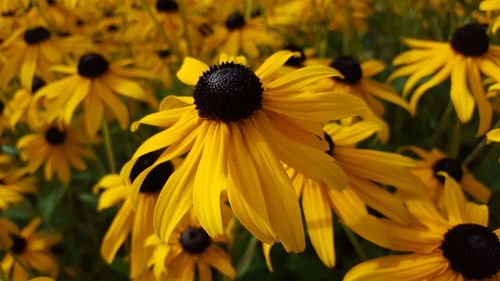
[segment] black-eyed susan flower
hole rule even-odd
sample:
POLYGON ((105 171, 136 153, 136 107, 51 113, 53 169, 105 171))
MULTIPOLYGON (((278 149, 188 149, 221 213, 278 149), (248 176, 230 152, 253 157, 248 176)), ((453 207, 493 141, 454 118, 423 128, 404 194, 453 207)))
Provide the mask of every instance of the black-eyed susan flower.
POLYGON ((26 168, 30 173, 34 173, 44 164, 44 175, 47 180, 52 180, 54 174, 57 174, 60 180, 65 183, 69 183, 71 176, 70 171, 72 167, 80 171, 86 170, 86 162, 82 158, 91 156, 91 152, 80 139, 75 129, 71 126, 64 126, 60 127, 53 124, 46 124, 39 127, 35 133, 25 135, 19 139, 17 146, 20 151, 20 155, 23 160, 27 162, 26 168))
POLYGON ((480 74, 500 81, 500 66, 498 62, 500 57, 500 46, 491 45, 484 26, 472 23, 461 27, 454 32, 450 42, 438 42, 405 38, 403 42, 412 49, 399 55, 394 59, 393 64, 400 67, 390 75, 389 80, 393 80, 399 77, 410 75, 403 88, 403 96, 408 96, 417 83, 425 77, 432 76, 429 80, 423 83, 416 88, 410 98, 410 109, 412 114, 416 114, 419 100, 429 89, 441 83, 447 78, 451 77, 450 97, 458 117, 463 124, 471 120, 477 102, 480 122, 477 134, 485 134, 491 125, 492 109, 486 97, 480 74))
POLYGON ((125 67, 131 64, 132 60, 121 60, 110 63, 103 55, 96 53, 88 53, 81 56, 76 66, 55 66, 54 70, 71 75, 60 80, 52 82, 38 91, 36 98, 46 100, 47 119, 51 122, 57 119, 62 121, 66 124, 70 124, 76 109, 83 103, 84 112, 85 130, 90 138, 96 135, 102 123, 105 108, 116 117, 121 127, 125 128, 129 121, 129 111, 119 96, 129 97, 136 100, 147 102, 153 105, 157 104, 155 98, 141 87, 137 82, 129 79, 133 77, 144 77, 146 71, 125 67))
POLYGON ((104 177, 95 187, 104 190, 100 197, 98 205, 98 211, 122 203, 122 204, 104 237, 101 246, 101 253, 105 260, 109 263, 113 261, 117 252, 129 236, 131 237, 130 266, 131 267, 130 278, 136 278, 147 271, 147 263, 148 257, 152 255, 152 249, 143 247, 147 237, 154 233, 153 224, 153 213, 159 193, 170 176, 174 172, 174 168, 180 164, 180 160, 168 161, 156 166, 143 181, 140 187, 139 193, 133 203, 130 196, 130 185, 141 172, 153 164, 158 158, 162 151, 154 151, 140 157, 134 161, 130 167, 130 177, 124 182, 118 174, 111 174, 104 177))
POLYGON ((279 37, 274 33, 272 31, 266 30, 264 22, 261 16, 246 18, 241 11, 236 10, 228 14, 221 15, 221 18, 225 18, 224 26, 214 25, 213 29, 214 31, 204 42, 204 52, 209 52, 216 49, 220 52, 235 56, 241 51, 250 58, 257 58, 259 55, 259 47, 264 46, 279 46, 280 42, 279 37))
POLYGON ((177 223, 192 206, 200 223, 212 238, 223 234, 220 206, 221 191, 226 188, 232 210, 243 225, 259 239, 267 243, 280 241, 288 251, 301 251, 304 247, 304 238, 299 205, 291 183, 281 163, 285 163, 313 179, 340 189, 347 185, 347 176, 332 158, 325 154, 326 144, 318 137, 321 133, 320 123, 333 119, 339 119, 362 113, 366 108, 361 99, 351 95, 326 92, 306 92, 300 91, 307 85, 322 78, 339 75, 337 71, 325 66, 307 66, 280 77, 275 74, 294 53, 282 51, 271 56, 255 71, 246 66, 243 57, 231 58, 222 55, 219 63, 210 67, 204 63, 188 56, 176 76, 185 83, 194 86, 193 97, 167 97, 163 102, 161 111, 142 118, 138 123, 167 128, 145 141, 135 153, 134 159, 153 151, 167 147, 153 167, 147 169, 139 175, 133 185, 139 184, 154 166, 178 156, 187 153, 186 159, 176 172, 172 175, 160 194, 155 212, 155 228, 160 237, 168 239, 177 223))
POLYGON ((88 46, 83 43, 86 41, 79 37, 62 37, 54 36, 47 27, 40 25, 16 29, 0 46, 0 54, 2 55, 3 63, 0 72, 0 87, 4 88, 14 77, 18 75, 23 88, 27 89, 31 89, 33 79, 36 74, 42 77, 46 78, 50 77, 49 68, 52 64, 61 63, 64 55, 71 52, 79 50, 88 46))
POLYGON ((417 163, 412 159, 399 154, 356 147, 358 143, 366 139, 380 129, 377 123, 362 121, 349 126, 344 126, 334 123, 330 123, 324 127, 325 135, 330 147, 327 153, 331 155, 335 158, 336 162, 347 174, 349 178, 349 185, 364 202, 368 206, 376 210, 385 216, 405 224, 409 219, 409 214, 405 209, 401 201, 397 199, 394 195, 382 186, 391 186, 397 189, 402 196, 411 196, 422 195, 424 188, 422 181, 416 176, 412 174, 411 169, 416 167, 417 163))
POLYGON ((371 110, 363 118, 380 124, 381 129, 377 132, 382 141, 387 141, 389 136, 389 131, 388 126, 382 118, 385 110, 384 105, 378 100, 381 99, 397 105, 409 111, 409 107, 406 101, 401 97, 397 93, 393 88, 386 84, 375 81, 373 77, 385 69, 385 65, 381 61, 375 60, 367 60, 361 63, 352 57, 348 56, 339 56, 329 62, 331 67, 338 70, 344 77, 334 77, 331 79, 324 79, 319 82, 317 86, 329 91, 353 94, 363 99, 371 110))
POLYGON ((158 280, 165 280, 167 281, 180 280, 190 281, 195 280, 195 272, 197 272, 198 280, 203 281, 208 281, 212 280, 212 267, 233 280, 236 276, 236 272, 231 263, 231 257, 217 244, 228 242, 224 235, 216 239, 211 238, 203 228, 199 225, 193 211, 186 213, 184 218, 180 221, 169 240, 166 242, 154 235, 147 239, 146 245, 154 249, 154 254, 150 259, 150 263, 158 280))
POLYGON ((445 281, 458 280, 500 280, 500 229, 492 230, 488 227, 488 206, 466 202, 460 188, 453 178, 443 173, 445 180, 443 199, 445 208, 444 213, 440 213, 432 202, 424 199, 413 199, 406 202, 409 210, 419 224, 412 227, 404 227, 394 224, 387 223, 390 245, 381 245, 397 251, 411 252, 409 254, 391 255, 364 262, 356 266, 347 273, 343 280, 347 281, 364 280, 441 280, 445 281))
POLYGON ((442 152, 437 149, 433 149, 429 151, 416 147, 410 147, 409 149, 422 159, 418 161, 416 167, 412 169, 412 172, 420 178, 424 183, 427 189, 426 194, 431 198, 437 200, 440 198, 443 191, 444 177, 439 174, 439 172, 445 172, 457 181, 465 192, 473 197, 482 203, 488 202, 491 192, 488 188, 475 178, 473 174, 464 167, 459 160, 447 156, 442 152))
POLYGON ((27 176, 27 170, 23 168, 12 167, 9 169, 0 169, 0 210, 4 210, 9 207, 15 204, 22 202, 24 199, 23 193, 24 194, 36 193, 37 189, 35 185, 36 179, 31 176, 27 176))
POLYGON ((28 280, 28 273, 25 268, 32 268, 42 273, 48 274, 53 277, 57 276, 59 271, 59 264, 55 255, 51 252, 51 248, 57 244, 63 237, 57 233, 48 233, 37 230, 42 222, 40 218, 35 218, 25 227, 18 233, 14 233, 10 235, 13 242, 10 248, 10 252, 5 256, 1 262, 2 270, 9 276, 11 281, 21 281, 28 280), (15 260, 11 254, 17 255, 15 260), (24 266, 18 263, 23 262, 24 266))
POLYGON ((10 126, 15 127, 18 122, 22 120, 24 122, 28 121, 31 127, 36 127, 39 122, 40 109, 39 109, 37 104, 34 101, 33 97, 36 92, 46 84, 45 80, 40 77, 35 76, 33 80, 31 90, 26 89, 22 88, 16 91, 13 97, 9 101, 6 106, 5 111, 5 115, 8 117, 10 126))

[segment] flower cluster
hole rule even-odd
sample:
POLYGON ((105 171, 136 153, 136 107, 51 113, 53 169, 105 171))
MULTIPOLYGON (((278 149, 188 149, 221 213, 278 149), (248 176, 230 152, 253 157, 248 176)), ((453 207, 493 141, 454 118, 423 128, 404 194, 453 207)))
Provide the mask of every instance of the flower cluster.
POLYGON ((499 122, 493 125, 500 112, 500 47, 497 42, 499 0, 471 1, 410 1, 284 0, 260 1, 158 0, 0 0, 0 279, 13 281, 82 280, 231 280, 235 279, 294 280, 500 280, 500 219, 488 212, 499 200, 500 166, 498 162, 499 122), (313 268, 294 269, 291 253, 296 253, 298 264, 312 264, 329 274, 312 277, 313 268), (263 255, 255 251, 259 242, 263 255))

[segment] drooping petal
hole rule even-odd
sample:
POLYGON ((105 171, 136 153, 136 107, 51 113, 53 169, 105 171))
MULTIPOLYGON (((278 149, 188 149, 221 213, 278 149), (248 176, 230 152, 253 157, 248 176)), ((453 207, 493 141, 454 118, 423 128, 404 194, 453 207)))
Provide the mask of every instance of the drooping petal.
POLYGON ((468 122, 472 117, 475 105, 475 102, 468 88, 467 82, 466 71, 466 64, 464 60, 459 60, 456 64, 451 73, 451 87, 450 92, 451 96, 451 100, 454 106, 456 112, 461 122, 464 123, 468 122))

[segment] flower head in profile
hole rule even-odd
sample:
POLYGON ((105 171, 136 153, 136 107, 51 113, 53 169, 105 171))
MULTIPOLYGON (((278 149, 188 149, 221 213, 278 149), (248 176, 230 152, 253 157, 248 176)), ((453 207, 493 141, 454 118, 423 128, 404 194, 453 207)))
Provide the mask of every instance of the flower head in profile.
POLYGON ((19 168, 9 164, 9 168, 3 167, 0 170, 0 210, 4 210, 13 205, 20 203, 24 200, 24 194, 31 194, 37 191, 36 184, 35 186, 36 181, 35 177, 27 175, 28 171, 24 168, 19 168))
MULTIPOLYGON (((198 272, 198 280, 203 281, 208 281, 212 280, 211 268, 215 269, 231 279, 236 278, 236 272, 231 263, 231 258, 219 244, 227 243, 227 239, 224 235, 213 240, 207 233, 198 223, 193 211, 189 211, 179 223, 169 240, 166 242, 160 239, 155 235, 150 236, 146 242, 147 247, 154 249, 154 253, 149 260, 154 273, 158 280, 172 281, 179 280, 191 281, 195 280, 195 272, 198 272)), ((230 218, 226 217, 225 226, 230 218)))
POLYGON ((409 254, 391 255, 364 262, 356 266, 347 273, 343 280, 347 281, 364 280, 381 280, 382 276, 384 280, 441 280, 445 281, 460 280, 500 280, 500 229, 493 230, 488 227, 488 207, 465 201, 463 193, 455 180, 445 173, 440 173, 445 179, 445 184, 443 196, 444 209, 441 213, 430 200, 422 199, 411 199, 406 202, 409 210, 416 220, 416 224, 412 226, 403 226, 389 222, 385 223, 389 239, 389 244, 381 246, 397 251, 410 252, 409 254))
POLYGON ((481 78, 481 74, 500 81, 500 66, 498 62, 500 58, 500 46, 491 45, 485 27, 479 24, 472 23, 459 28, 454 32, 450 42, 437 42, 405 38, 403 42, 412 49, 402 53, 394 59, 393 64, 400 67, 393 72, 389 78, 390 81, 402 76, 410 76, 403 87, 403 96, 408 96, 416 85, 425 77, 432 77, 417 87, 410 98, 410 109, 412 114, 416 114, 419 100, 427 91, 451 77, 451 84, 450 97, 458 117, 462 123, 467 123, 472 117, 477 103, 480 120, 477 134, 482 135, 491 127, 492 109, 485 94, 481 78))
POLYGON ((340 74, 328 66, 308 66, 278 77, 276 73, 294 53, 287 51, 280 51, 271 56, 255 71, 248 67, 242 57, 232 58, 222 55, 219 63, 210 67, 201 61, 188 57, 177 74, 181 81, 194 87, 193 97, 167 97, 163 102, 160 112, 148 115, 133 125, 146 124, 166 129, 144 141, 135 154, 133 159, 162 148, 166 148, 154 165, 139 175, 133 184, 133 194, 137 194, 140 182, 156 165, 187 153, 185 161, 172 175, 160 194, 155 212, 155 228, 160 237, 167 239, 184 214, 192 207, 201 225, 212 238, 223 234, 220 206, 221 191, 227 191, 230 205, 235 215, 246 228, 259 239, 267 243, 280 241, 288 251, 301 251, 304 247, 304 236, 299 205, 291 182, 283 166, 282 162, 318 181, 339 189, 347 185, 347 176, 329 155, 324 153, 327 144, 320 140, 322 123, 363 113, 365 106, 361 99, 351 95, 326 92, 308 92, 302 91, 305 86, 319 79, 340 74))
POLYGON ((45 100, 48 121, 61 120, 66 124, 71 124, 73 116, 78 107, 82 105, 84 110, 85 131, 89 137, 95 137, 103 121, 105 109, 109 111, 118 121, 121 127, 125 128, 129 121, 129 113, 127 108, 120 96, 128 97, 140 101, 147 102, 154 106, 156 102, 155 98, 144 90, 138 83, 129 78, 136 77, 144 77, 146 71, 125 67, 133 63, 129 59, 110 62, 101 54, 92 52, 81 55, 76 66, 53 66, 53 70, 71 75, 65 78, 50 83, 38 91, 35 98, 45 100))
POLYGON ((54 124, 50 124, 46 123, 38 128, 36 132, 25 135, 18 140, 17 147, 19 148, 21 157, 27 164, 26 168, 30 173, 34 173, 40 167, 44 164, 44 175, 47 180, 52 180, 54 173, 58 175, 62 182, 69 183, 71 176, 70 169, 73 167, 80 171, 85 170, 87 166, 85 162, 82 158, 91 156, 91 152, 80 139, 78 134, 72 126, 58 126, 54 124))
POLYGON ((15 258, 10 254, 6 255, 1 262, 2 269, 7 275, 12 277, 8 280, 19 281, 28 280, 29 272, 26 271, 26 268, 32 268, 42 273, 48 274, 53 277, 57 276, 59 271, 59 264, 55 255, 51 252, 51 248, 59 243, 62 237, 59 233, 48 233, 41 231, 36 231, 42 222, 40 218, 35 218, 19 232, 11 233, 12 244, 10 247, 10 251, 17 256, 15 258), (24 265, 19 264, 23 261, 24 265))
POLYGON ((411 146, 409 149, 422 159, 417 161, 417 165, 411 171, 420 178, 424 183, 427 189, 426 194, 436 202, 442 197, 444 178, 439 172, 445 172, 457 182, 462 187, 463 191, 483 203, 487 203, 491 195, 491 191, 486 186, 476 179, 472 173, 457 159, 449 157, 445 154, 437 149, 432 149, 431 151, 427 151, 418 147, 411 146))

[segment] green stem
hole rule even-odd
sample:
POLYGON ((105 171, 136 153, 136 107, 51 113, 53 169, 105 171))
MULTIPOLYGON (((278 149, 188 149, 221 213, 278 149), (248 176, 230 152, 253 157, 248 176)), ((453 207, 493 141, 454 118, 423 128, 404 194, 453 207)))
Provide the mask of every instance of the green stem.
POLYGON ((356 237, 352 231, 347 227, 343 225, 342 226, 343 228, 346 233, 347 236, 355 250, 359 258, 363 261, 367 260, 367 256, 359 243, 358 239, 356 237))
POLYGON ((244 6, 245 8, 244 13, 244 17, 247 21, 250 17, 252 12, 252 7, 253 5, 252 0, 244 0, 244 6))
POLYGON ((103 117, 102 123, 102 127, 104 138, 104 142, 107 156, 110 169, 112 173, 116 173, 116 166, 114 156, 109 129, 109 127, 107 122, 103 117))
POLYGON ((460 146, 461 128, 461 123, 460 121, 457 117, 456 120, 454 127, 453 125, 452 133, 452 137, 450 141, 449 149, 448 153, 451 157, 456 158, 458 155, 460 146))
POLYGON ((176 56, 178 57, 179 61, 182 61, 183 57, 182 55, 177 48, 170 39, 165 32, 162 26, 156 17, 151 8, 149 5, 147 0, 141 0, 142 5, 153 22, 163 40, 167 43, 169 47, 176 56))
MULTIPOLYGON (((486 145, 486 140, 484 135, 482 138, 473 150, 465 159, 463 162, 464 167, 465 166, 469 166, 471 162, 475 159, 486 145)), ((499 128, 500 126, 500 120, 498 121, 497 121, 493 128, 499 128)))
POLYGON ((350 0, 343 0, 344 25, 343 32, 343 55, 350 55, 353 53, 351 44, 352 36, 352 22, 350 4, 350 0))
POLYGON ((184 32, 184 36, 187 43, 188 53, 188 55, 192 55, 192 45, 191 38, 188 26, 188 20, 186 8, 185 0, 180 0, 179 2, 178 0, 179 6, 179 8, 182 20, 184 32))
POLYGON ((236 267, 236 270, 238 274, 238 276, 242 276, 247 271, 253 257, 256 248, 257 242, 256 238, 252 236, 249 240, 248 244, 242 257, 238 263, 236 267))
POLYGON ((453 110, 453 105, 451 101, 450 101, 447 106, 441 118, 434 134, 431 140, 430 146, 431 145, 433 148, 441 135, 447 121, 448 117, 452 114, 453 110))

